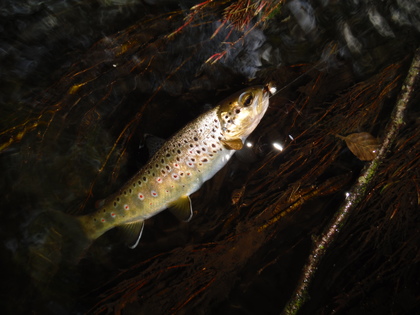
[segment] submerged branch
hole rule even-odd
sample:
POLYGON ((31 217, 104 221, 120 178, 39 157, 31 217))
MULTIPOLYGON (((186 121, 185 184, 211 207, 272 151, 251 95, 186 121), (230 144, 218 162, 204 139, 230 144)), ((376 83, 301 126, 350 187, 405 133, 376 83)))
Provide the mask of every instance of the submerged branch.
POLYGON ((376 158, 367 166, 352 189, 346 195, 346 199, 343 205, 340 207, 335 216, 325 230, 322 236, 315 243, 308 261, 303 270, 298 284, 291 298, 284 309, 282 314, 296 314, 309 298, 308 289, 314 277, 322 259, 329 248, 339 234, 346 221, 367 195, 369 186, 376 175, 379 167, 386 157, 401 127, 404 123, 404 114, 408 104, 413 94, 415 82, 419 75, 420 67, 420 49, 417 49, 408 73, 403 85, 392 115, 391 121, 388 125, 384 140, 376 158))

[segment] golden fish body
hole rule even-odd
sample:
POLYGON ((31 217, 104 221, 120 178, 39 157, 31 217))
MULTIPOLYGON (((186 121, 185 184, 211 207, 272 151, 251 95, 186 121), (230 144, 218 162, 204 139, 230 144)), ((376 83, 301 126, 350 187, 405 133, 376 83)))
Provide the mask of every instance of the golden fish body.
POLYGON ((216 106, 185 126, 161 147, 143 168, 120 189, 117 193, 106 199, 105 203, 95 212, 78 218, 88 239, 93 240, 97 238, 107 231, 118 226, 124 227, 130 237, 131 247, 135 247, 141 236, 144 221, 169 207, 181 219, 188 221, 192 215, 191 204, 188 196, 198 190, 205 181, 209 179, 225 165, 236 150, 241 149, 245 140, 258 124, 268 108, 270 92, 267 86, 254 86, 236 93, 222 101, 216 106))

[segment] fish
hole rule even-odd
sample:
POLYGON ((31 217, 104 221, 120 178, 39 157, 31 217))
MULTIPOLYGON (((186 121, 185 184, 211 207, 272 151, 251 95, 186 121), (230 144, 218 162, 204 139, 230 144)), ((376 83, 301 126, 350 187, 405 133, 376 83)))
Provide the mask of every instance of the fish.
POLYGON ((234 153, 243 147, 246 139, 254 130, 260 122, 267 110, 270 97, 275 89, 271 84, 248 87, 228 97, 189 123, 162 145, 144 166, 114 194, 106 198, 94 212, 78 216, 56 214, 61 227, 66 227, 66 229, 55 227, 55 234, 72 234, 71 239, 75 245, 67 247, 80 252, 87 248, 97 239, 109 230, 117 227, 122 230, 128 246, 133 249, 138 245, 142 235, 144 226, 146 220, 168 208, 178 218, 184 221, 189 221, 193 214, 190 196, 200 188, 204 182, 210 179, 227 163, 234 153))

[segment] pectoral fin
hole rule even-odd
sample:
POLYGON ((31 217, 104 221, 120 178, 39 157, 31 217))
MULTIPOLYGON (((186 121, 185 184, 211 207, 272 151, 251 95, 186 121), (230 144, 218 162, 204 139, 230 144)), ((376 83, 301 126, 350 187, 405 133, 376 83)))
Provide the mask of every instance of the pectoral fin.
POLYGON ((233 150, 241 150, 243 147, 243 143, 241 139, 237 138, 238 139, 226 140, 221 140, 222 143, 226 149, 233 150))
POLYGON ((119 227, 123 233, 124 236, 129 247, 133 249, 137 246, 140 240, 143 231, 144 225, 144 221, 138 221, 119 226, 119 227))
POLYGON ((191 219, 193 214, 191 201, 189 196, 184 196, 174 202, 170 205, 169 210, 180 220, 187 222, 191 219))

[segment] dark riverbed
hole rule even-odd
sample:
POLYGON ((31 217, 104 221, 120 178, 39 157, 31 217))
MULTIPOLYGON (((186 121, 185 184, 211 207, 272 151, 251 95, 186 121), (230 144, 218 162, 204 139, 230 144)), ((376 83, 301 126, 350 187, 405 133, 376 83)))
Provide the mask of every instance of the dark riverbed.
MULTIPOLYGON (((0 163, 3 219, 0 224, 3 290, 1 301, 5 314, 80 314, 84 313, 155 314, 280 314, 295 288, 312 245, 342 203, 363 168, 369 163, 357 159, 337 136, 368 131, 381 142, 415 50, 420 44, 420 9, 416 1, 297 1, 276 2, 254 1, 138 1, 134 0, 44 1, 5 1, 0 7, 0 163), (78 264, 68 261, 65 252, 75 236, 54 234, 64 245, 59 247, 44 235, 58 227, 45 213, 60 211, 74 215, 92 212, 96 202, 112 194, 149 159, 143 136, 150 133, 165 139, 222 99, 245 86, 274 82, 279 92, 270 101, 269 110, 244 149, 236 154, 226 167, 192 196, 194 218, 182 224, 166 212, 148 220, 139 246, 134 250, 127 248, 117 231, 111 231, 96 241, 78 264)), ((405 123, 362 202, 347 221, 331 249, 326 254, 310 288, 310 298, 299 314, 415 314, 420 304, 419 232, 420 161, 419 92, 418 81, 406 113, 405 123)))

